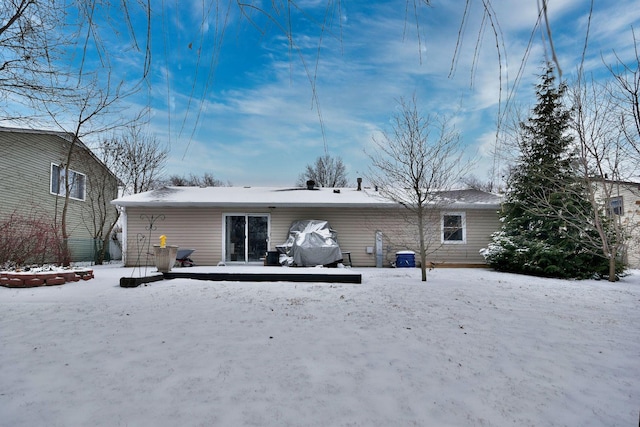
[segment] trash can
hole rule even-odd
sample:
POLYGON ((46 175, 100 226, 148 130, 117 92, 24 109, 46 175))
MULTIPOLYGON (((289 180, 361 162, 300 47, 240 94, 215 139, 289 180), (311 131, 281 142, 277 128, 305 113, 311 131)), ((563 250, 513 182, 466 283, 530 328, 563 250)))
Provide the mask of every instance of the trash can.
POLYGON ((266 261, 266 265, 269 266, 278 266, 279 264, 279 252, 277 251, 269 251, 267 252, 266 261))
POLYGON ((396 253, 396 268, 413 268, 416 266, 415 261, 415 252, 411 251, 400 251, 396 253))

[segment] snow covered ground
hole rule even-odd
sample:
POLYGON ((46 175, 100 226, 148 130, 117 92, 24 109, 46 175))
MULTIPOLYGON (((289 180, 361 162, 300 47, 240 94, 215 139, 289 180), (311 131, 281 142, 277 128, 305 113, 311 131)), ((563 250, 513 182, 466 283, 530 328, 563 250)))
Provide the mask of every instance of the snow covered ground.
POLYGON ((95 268, 95 279, 61 286, 24 289, 0 288, 0 426, 507 426, 637 426, 640 412, 640 270, 614 284, 602 281, 564 281, 505 274, 475 269, 440 269, 429 272, 429 282, 421 283, 418 269, 353 269, 363 274, 363 284, 205 282, 185 279, 155 282, 135 288, 119 288, 119 278, 131 276, 131 269, 105 265, 95 268))

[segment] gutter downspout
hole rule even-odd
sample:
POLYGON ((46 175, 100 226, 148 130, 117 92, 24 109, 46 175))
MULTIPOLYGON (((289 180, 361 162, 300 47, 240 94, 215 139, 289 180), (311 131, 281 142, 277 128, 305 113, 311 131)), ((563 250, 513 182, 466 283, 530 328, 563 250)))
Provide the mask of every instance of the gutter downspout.
POLYGON ((382 231, 376 231, 375 236, 375 248, 376 264, 376 268, 382 268, 383 266, 383 236, 382 231))
POLYGON ((127 244, 128 240, 127 235, 127 223, 128 225, 126 208, 123 205, 121 208, 122 229, 122 258, 123 266, 127 266, 127 255, 128 249, 127 251, 128 246, 127 244))

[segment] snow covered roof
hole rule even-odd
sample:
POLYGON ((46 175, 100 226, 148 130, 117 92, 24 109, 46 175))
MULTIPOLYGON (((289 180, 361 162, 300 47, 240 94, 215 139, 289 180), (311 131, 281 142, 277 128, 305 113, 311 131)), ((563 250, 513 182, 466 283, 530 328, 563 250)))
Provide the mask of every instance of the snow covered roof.
POLYGON ((629 177, 623 180, 617 181, 612 180, 608 180, 608 182, 615 182, 623 184, 632 185, 640 185, 640 177, 636 176, 632 176, 634 177, 629 177))
MULTIPOLYGON (((110 203, 124 207, 234 207, 253 208, 288 207, 397 207, 397 203, 384 198, 378 191, 366 188, 361 191, 351 188, 319 188, 311 190, 304 188, 246 187, 165 187, 158 189, 133 195, 121 197, 110 203)), ((479 209, 495 209, 499 207, 501 200, 501 196, 476 190, 455 190, 441 194, 455 200, 448 208, 479 209)))

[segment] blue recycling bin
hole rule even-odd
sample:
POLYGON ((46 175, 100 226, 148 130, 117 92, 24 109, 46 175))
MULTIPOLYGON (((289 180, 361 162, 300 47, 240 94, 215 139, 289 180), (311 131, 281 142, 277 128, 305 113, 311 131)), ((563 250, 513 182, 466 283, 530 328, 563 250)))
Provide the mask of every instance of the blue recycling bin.
POLYGON ((396 253, 396 268, 415 268, 416 265, 415 260, 415 252, 411 251, 400 251, 396 253))

